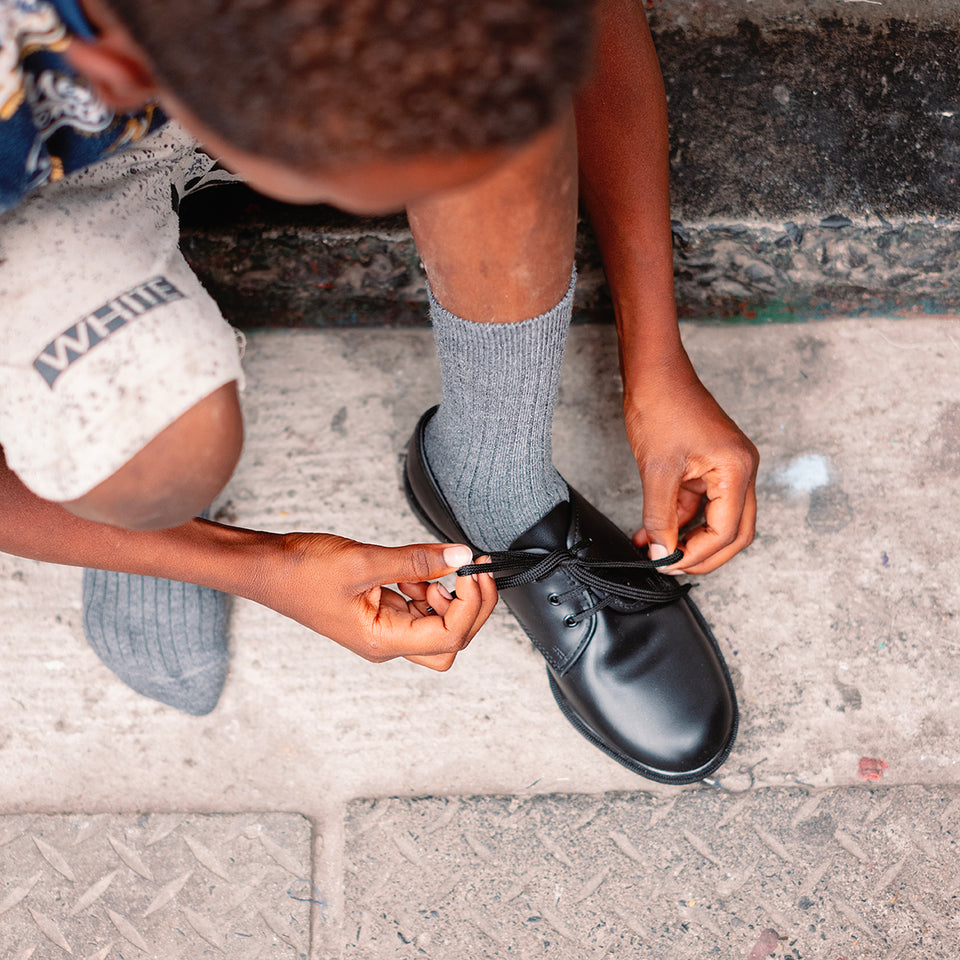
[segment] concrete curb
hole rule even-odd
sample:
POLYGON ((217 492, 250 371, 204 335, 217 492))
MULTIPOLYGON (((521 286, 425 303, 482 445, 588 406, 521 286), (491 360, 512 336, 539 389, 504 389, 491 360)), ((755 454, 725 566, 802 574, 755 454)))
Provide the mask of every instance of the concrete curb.
MULTIPOLYGON (((838 314, 892 316, 951 313, 960 310, 960 220, 922 217, 889 221, 877 214, 853 217, 833 214, 782 221, 674 221, 676 295, 681 318, 761 322, 802 320, 838 314)), ((351 220, 325 208, 292 211, 236 188, 222 188, 206 197, 206 220, 185 225, 181 247, 229 320, 240 327, 421 326, 427 323, 426 288, 416 249, 403 218, 351 220), (235 206, 232 220, 218 219, 217 206, 228 201, 235 206)), ((589 228, 581 224, 578 248, 579 278, 575 314, 577 321, 609 322, 613 316, 598 251, 589 228)))

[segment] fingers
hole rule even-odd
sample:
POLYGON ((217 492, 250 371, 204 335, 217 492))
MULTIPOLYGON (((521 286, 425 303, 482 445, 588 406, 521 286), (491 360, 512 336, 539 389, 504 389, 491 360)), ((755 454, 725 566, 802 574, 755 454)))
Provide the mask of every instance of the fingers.
POLYGON ((703 574, 716 569, 753 541, 757 510, 755 487, 755 470, 748 473, 717 468, 706 472, 705 476, 690 486, 696 491, 702 490, 703 496, 697 499, 705 502, 703 524, 687 534, 682 544, 684 555, 680 562, 661 571, 667 573, 703 574))
POLYGON ((450 592, 442 582, 416 583, 403 582, 396 585, 410 600, 410 606, 424 616, 436 613, 442 617, 453 598, 450 592))
POLYGON ((680 525, 678 507, 681 490, 681 472, 666 465, 658 468, 641 469, 641 479, 643 490, 643 526, 642 531, 644 542, 648 546, 651 559, 657 560, 667 556, 676 549, 680 525))
POLYGON ((394 656, 403 656, 415 663, 440 671, 449 669, 458 653, 473 639, 496 605, 498 592, 491 574, 477 574, 457 578, 455 596, 440 583, 404 582, 397 584, 411 599, 400 608, 399 595, 387 590, 381 590, 378 623, 381 635, 378 645, 384 660, 394 656))
POLYGON ((430 584, 427 590, 426 602, 430 611, 435 613, 441 617, 445 616, 450 605, 453 601, 454 597, 444 584, 439 582, 435 582, 430 584))
POLYGON ((694 520, 704 502, 704 523, 686 535, 680 545, 685 555, 679 563, 662 569, 666 573, 707 573, 720 566, 751 543, 754 535, 757 509, 755 488, 756 460, 744 458, 743 462, 733 459, 722 465, 707 469, 702 475, 671 484, 670 479, 648 471, 653 481, 644 479, 644 526, 633 538, 638 546, 648 545, 651 559, 663 559, 677 546, 678 531, 694 520), (672 515, 667 500, 669 488, 673 490, 672 515))
POLYGON ((465 545, 435 544, 415 544, 401 547, 385 547, 365 544, 356 569, 356 586, 361 589, 390 583, 407 584, 435 580, 473 561, 472 549, 465 545))
POLYGON ((457 655, 456 653, 427 656, 410 655, 405 658, 412 663, 423 666, 438 672, 446 672, 452 667, 457 655))
MULTIPOLYGON (((486 573, 457 578, 455 596, 450 598, 440 584, 431 584, 427 591, 427 596, 437 615, 432 619, 442 623, 447 641, 456 645, 456 649, 451 653, 436 655, 407 655, 408 660, 441 672, 451 668, 457 653, 466 647, 486 621, 496 605, 498 595, 492 575, 486 573)), ((489 558, 484 557, 475 561, 479 563, 489 562, 489 558)))
MULTIPOLYGON (((699 483, 690 486, 682 485, 679 489, 676 507, 677 523, 677 530, 681 529, 696 518, 700 510, 705 486, 699 483)), ((633 539, 635 544, 641 547, 649 545, 652 541, 645 527, 635 533, 633 539)))
POLYGON ((745 493, 742 503, 735 498, 720 497, 708 501, 705 513, 705 524, 690 534, 685 543, 683 560, 675 569, 692 574, 708 573, 720 566, 753 541, 757 514, 757 504, 755 486, 752 482, 745 493))
MULTIPOLYGON (((450 604, 443 617, 446 627, 455 631, 462 630, 466 636, 464 647, 473 638, 490 615, 497 603, 498 595, 494 579, 491 574, 480 573, 456 578, 456 597, 450 604), (456 609, 461 600, 465 603, 462 608, 456 609)), ((476 563, 489 563, 489 557, 480 557, 476 563)))

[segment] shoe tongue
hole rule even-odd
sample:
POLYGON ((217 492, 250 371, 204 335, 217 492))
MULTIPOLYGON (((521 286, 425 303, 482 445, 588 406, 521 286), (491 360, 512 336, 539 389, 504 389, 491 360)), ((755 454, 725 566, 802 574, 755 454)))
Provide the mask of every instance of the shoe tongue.
POLYGON ((570 518, 571 505, 569 501, 561 501, 542 518, 514 540, 509 549, 514 550, 523 550, 539 548, 550 551, 567 546, 570 518))

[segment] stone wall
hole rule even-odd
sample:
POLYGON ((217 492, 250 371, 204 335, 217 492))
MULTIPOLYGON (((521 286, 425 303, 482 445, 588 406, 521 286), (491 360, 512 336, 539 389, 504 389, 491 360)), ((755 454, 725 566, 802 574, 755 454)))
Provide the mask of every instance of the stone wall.
MULTIPOLYGON (((929 0, 646 0, 668 91, 671 120, 672 195, 678 304, 683 317, 798 319, 840 312, 945 312, 960 309, 960 208, 957 183, 960 166, 960 13, 954 5, 929 0)), ((294 209, 241 192, 200 197, 185 213, 184 250, 232 320, 251 326, 423 322, 425 293, 418 259, 402 218, 355 220, 324 208, 294 209)), ((600 266, 588 228, 580 229, 580 319, 601 319, 610 316, 600 266)))

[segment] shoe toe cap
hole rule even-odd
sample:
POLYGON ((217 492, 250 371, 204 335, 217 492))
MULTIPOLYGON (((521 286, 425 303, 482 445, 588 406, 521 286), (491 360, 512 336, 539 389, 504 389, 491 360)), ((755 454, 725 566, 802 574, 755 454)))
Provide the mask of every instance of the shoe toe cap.
POLYGON ((723 762, 732 746, 738 724, 735 695, 720 656, 686 604, 676 611, 657 610, 658 627, 651 631, 649 617, 644 636, 596 636, 564 677, 554 677, 555 686, 581 723, 619 761, 652 779, 673 782, 692 782, 707 776, 723 762))

